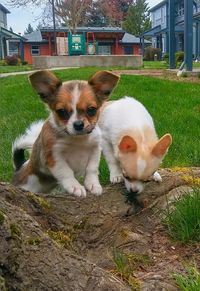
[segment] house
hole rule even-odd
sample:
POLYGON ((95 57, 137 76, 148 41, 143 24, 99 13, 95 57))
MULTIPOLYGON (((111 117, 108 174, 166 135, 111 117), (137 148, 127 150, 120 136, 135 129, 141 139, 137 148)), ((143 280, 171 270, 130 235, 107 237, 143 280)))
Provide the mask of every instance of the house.
MULTIPOLYGON (((184 21, 185 23, 184 17, 186 9, 184 6, 184 0, 163 0, 155 6, 149 10, 151 14, 152 28, 144 33, 143 32, 143 37, 148 36, 152 37, 152 46, 161 49, 163 55, 164 54, 169 52, 169 40, 170 34, 169 36, 170 26, 170 17, 174 16, 175 28, 174 26, 175 41, 174 45, 175 47, 175 51, 184 51, 184 21), (170 6, 171 2, 174 6, 174 11, 170 10, 170 6)), ((200 29, 199 25, 200 17, 200 1, 195 1, 189 0, 191 1, 189 4, 193 5, 192 19, 193 25, 192 33, 193 33, 192 51, 194 59, 200 59, 200 29)))
MULTIPOLYGON (((120 28, 116 27, 77 27, 77 40, 81 35, 86 48, 78 54, 89 54, 108 55, 141 54, 140 43, 140 39, 132 35, 127 33, 120 28)), ((59 55, 67 55, 71 52, 69 50, 70 34, 71 36, 69 29, 65 27, 57 28, 55 32, 51 27, 45 27, 24 36, 26 39, 24 43, 24 60, 30 64, 32 64, 32 56, 37 56, 42 55, 46 56, 59 55), (56 48, 54 43, 54 39, 56 39, 56 48)), ((145 39, 145 45, 149 45, 151 43, 145 39)))
POLYGON ((19 55, 23 56, 23 40, 25 40, 24 38, 17 34, 7 29, 7 14, 11 13, 10 12, 9 10, 5 8, 1 3, 0 5, 0 59, 4 59, 7 55, 19 54, 19 55))
MULTIPOLYGON (((71 46, 72 36, 69 29, 66 27, 62 27, 54 29, 50 27, 45 27, 33 32, 29 34, 25 34, 23 37, 7 29, 7 14, 10 13, 4 6, 0 4, 0 59, 3 59, 7 56, 17 54, 21 56, 22 61, 32 64, 32 56, 42 56, 65 55, 72 54, 71 46)), ((78 27, 76 34, 73 38, 77 43, 74 44, 74 54, 83 54, 114 55, 141 54, 141 43, 140 39, 126 32, 121 28, 117 27, 78 27), (79 46, 82 46, 82 50, 78 50, 79 46)), ((152 43, 144 39, 143 45, 149 45, 152 43)))

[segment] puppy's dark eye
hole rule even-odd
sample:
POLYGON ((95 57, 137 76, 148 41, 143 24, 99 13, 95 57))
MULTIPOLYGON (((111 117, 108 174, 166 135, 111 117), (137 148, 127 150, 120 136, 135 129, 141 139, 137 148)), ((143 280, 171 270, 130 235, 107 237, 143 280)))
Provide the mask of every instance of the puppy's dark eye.
POLYGON ((88 107, 86 113, 87 111, 87 115, 91 117, 95 115, 97 111, 97 108, 93 107, 88 107))
POLYGON ((68 110, 63 109, 59 109, 57 110, 56 111, 57 115, 63 120, 68 120, 70 118, 71 114, 71 112, 66 111, 68 110))

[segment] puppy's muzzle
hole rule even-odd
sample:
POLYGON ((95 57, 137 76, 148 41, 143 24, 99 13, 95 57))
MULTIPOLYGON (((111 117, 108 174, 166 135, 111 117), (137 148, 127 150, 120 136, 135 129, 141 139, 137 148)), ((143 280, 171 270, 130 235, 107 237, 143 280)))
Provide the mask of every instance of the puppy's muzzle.
POLYGON ((95 124, 90 124, 89 126, 85 127, 84 126, 84 122, 82 120, 78 120, 73 123, 73 127, 75 131, 75 133, 73 134, 77 135, 81 135, 90 134, 93 130, 95 128, 95 124))
POLYGON ((83 130, 84 126, 84 122, 82 120, 78 120, 74 122, 73 125, 74 129, 79 132, 83 130))

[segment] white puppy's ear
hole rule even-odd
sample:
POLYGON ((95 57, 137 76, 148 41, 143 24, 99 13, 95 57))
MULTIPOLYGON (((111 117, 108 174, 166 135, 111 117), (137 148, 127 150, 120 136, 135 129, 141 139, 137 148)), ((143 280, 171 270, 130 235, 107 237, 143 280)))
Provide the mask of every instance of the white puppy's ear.
POLYGON ((92 87, 94 92, 97 97, 98 101, 102 102, 108 99, 112 91, 117 84, 120 77, 119 76, 108 71, 100 71, 96 73, 88 80, 88 84, 92 87))
POLYGON ((154 146, 152 150, 152 154, 155 156, 160 158, 160 157, 164 156, 167 152, 168 149, 172 142, 172 136, 169 134, 165 134, 164 136, 160 138, 160 139, 154 146))
POLYGON ((123 153, 134 152, 136 152, 137 148, 137 145, 134 139, 131 137, 127 135, 128 136, 124 136, 121 140, 118 146, 119 150, 123 153))
POLYGON ((40 71, 38 71, 30 75, 29 78, 30 82, 32 86, 36 91, 42 100, 43 102, 48 103, 55 101, 55 96, 58 89, 62 84, 62 82, 52 73, 48 71, 44 70, 40 71))

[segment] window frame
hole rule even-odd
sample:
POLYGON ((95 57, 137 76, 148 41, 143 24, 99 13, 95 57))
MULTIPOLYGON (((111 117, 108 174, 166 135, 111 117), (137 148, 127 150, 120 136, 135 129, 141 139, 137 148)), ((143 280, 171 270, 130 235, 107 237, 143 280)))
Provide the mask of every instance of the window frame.
POLYGON ((40 46, 38 45, 31 45, 31 54, 32 56, 36 56, 40 55, 40 46), (36 53, 34 52, 33 54, 33 51, 38 51, 38 53, 36 53), (32 48, 34 47, 39 47, 37 48, 32 48))

